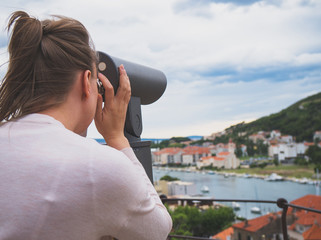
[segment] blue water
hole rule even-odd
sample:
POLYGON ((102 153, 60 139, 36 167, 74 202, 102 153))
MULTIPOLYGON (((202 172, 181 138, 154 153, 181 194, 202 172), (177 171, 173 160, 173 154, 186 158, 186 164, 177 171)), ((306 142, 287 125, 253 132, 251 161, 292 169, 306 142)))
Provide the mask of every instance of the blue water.
MULTIPOLYGON (((194 182, 195 183, 198 194, 202 194, 201 189, 204 185, 209 187, 209 194, 204 194, 204 196, 220 199, 240 199, 263 200, 270 200, 275 201, 279 198, 284 198, 289 202, 308 194, 316 194, 321 190, 316 188, 316 186, 308 184, 302 184, 289 181, 275 182, 271 182, 256 178, 247 178, 232 176, 226 178, 222 175, 214 174, 215 175, 204 174, 197 172, 184 172, 154 169, 153 170, 154 181, 158 181, 162 176, 167 175, 178 178, 182 181, 194 182)), ((280 211, 281 209, 276 206, 276 204, 258 203, 239 203, 242 209, 235 211, 236 215, 250 219, 272 212, 280 211), (255 214, 251 212, 251 208, 255 206, 261 208, 261 214, 255 214)), ((222 203, 226 205, 231 205, 231 203, 222 203)))

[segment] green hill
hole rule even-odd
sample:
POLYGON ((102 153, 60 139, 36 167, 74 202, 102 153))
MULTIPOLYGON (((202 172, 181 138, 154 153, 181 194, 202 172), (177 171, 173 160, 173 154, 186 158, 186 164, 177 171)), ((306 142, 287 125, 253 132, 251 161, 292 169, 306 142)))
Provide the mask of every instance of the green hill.
POLYGON ((272 114, 268 116, 263 117, 259 119, 249 123, 241 123, 230 127, 226 129, 228 135, 236 137, 241 133, 245 133, 248 135, 262 130, 265 131, 280 130, 283 135, 288 134, 296 137, 296 142, 308 141, 312 141, 314 132, 321 129, 321 91, 320 93, 310 96, 297 102, 285 109, 277 113, 272 114))

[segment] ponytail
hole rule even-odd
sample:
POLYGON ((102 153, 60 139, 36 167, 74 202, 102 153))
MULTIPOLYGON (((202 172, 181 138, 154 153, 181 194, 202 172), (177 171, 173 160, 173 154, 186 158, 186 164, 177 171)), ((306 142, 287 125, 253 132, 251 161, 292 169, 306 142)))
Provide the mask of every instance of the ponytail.
POLYGON ((26 13, 22 11, 17 11, 12 14, 8 24, 8 32, 12 31, 8 48, 9 56, 9 61, 8 70, 4 78, 0 87, 0 121, 14 119, 23 116, 27 114, 39 112, 62 103, 73 85, 77 70, 93 70, 94 64, 97 62, 95 52, 91 44, 89 34, 83 25, 76 20, 64 17, 55 17, 55 19, 41 21, 35 18, 31 17, 26 13))

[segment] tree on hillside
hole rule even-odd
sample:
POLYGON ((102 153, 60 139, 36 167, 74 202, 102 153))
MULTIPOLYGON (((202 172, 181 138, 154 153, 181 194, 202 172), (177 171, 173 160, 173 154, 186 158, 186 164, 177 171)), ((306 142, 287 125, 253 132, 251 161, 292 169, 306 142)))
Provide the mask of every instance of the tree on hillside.
POLYGON ((169 175, 164 175, 164 176, 160 178, 160 180, 169 181, 176 181, 180 180, 180 179, 176 177, 172 177, 169 175))
POLYGON ((179 206, 173 211, 168 210, 173 220, 173 234, 191 236, 208 237, 214 235, 223 230, 231 225, 235 218, 235 215, 232 208, 225 207, 221 207, 217 209, 211 208, 201 212, 198 208, 194 207, 187 206, 183 207, 179 206))
POLYGON ((186 137, 173 137, 169 140, 172 142, 178 143, 186 141, 190 141, 190 138, 186 137))
POLYGON ((230 136, 228 135, 223 135, 219 137, 216 137, 213 142, 215 145, 219 143, 222 143, 227 144, 229 142, 230 136))
POLYGON ((159 143, 153 143, 151 144, 151 148, 159 148, 161 149, 169 147, 178 147, 182 148, 186 146, 187 145, 180 143, 185 141, 189 141, 191 140, 187 137, 172 137, 172 138, 168 140, 164 140, 159 143))
POLYGON ((321 148, 316 145, 312 145, 314 146, 311 146, 307 149, 306 154, 309 158, 311 163, 313 163, 317 165, 320 165, 321 163, 321 148))

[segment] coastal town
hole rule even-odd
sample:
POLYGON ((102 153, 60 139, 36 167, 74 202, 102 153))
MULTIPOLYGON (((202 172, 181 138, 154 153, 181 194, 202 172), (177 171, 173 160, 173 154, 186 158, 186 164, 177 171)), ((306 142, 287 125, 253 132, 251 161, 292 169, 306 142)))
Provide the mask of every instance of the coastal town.
MULTIPOLYGON (((231 177, 254 178, 259 178, 268 181, 294 181, 303 184, 313 184, 319 189, 319 180, 317 175, 313 178, 291 178, 273 173, 269 175, 261 175, 241 174, 230 172, 234 169, 247 169, 253 163, 270 161, 279 164, 284 164, 289 165, 294 164, 296 158, 301 158, 309 162, 309 157, 305 154, 310 147, 315 145, 321 148, 320 140, 321 138, 321 131, 316 131, 313 136, 313 142, 296 142, 294 136, 284 135, 279 130, 274 130, 270 132, 260 131, 247 137, 255 144, 259 142, 265 144, 267 148, 267 157, 248 157, 247 145, 240 145, 237 157, 237 145, 231 139, 226 143, 220 143, 214 144, 213 141, 218 134, 214 134, 205 138, 201 145, 193 145, 193 141, 185 141, 180 143, 185 147, 167 147, 160 149, 154 149, 152 152, 153 165, 155 170, 162 170, 184 172, 196 172, 202 174, 208 174, 223 175, 225 179, 231 177)), ((242 220, 235 221, 230 227, 210 237, 213 239, 221 240, 258 239, 283 239, 281 225, 281 211, 263 213, 260 208, 255 207, 250 210, 259 215, 258 217, 242 220)), ((197 201, 189 201, 188 199, 196 196, 200 197, 209 192, 208 186, 203 186, 200 193, 196 188, 195 184, 191 182, 172 179, 171 180, 165 179, 154 182, 155 187, 159 194, 171 198, 185 198, 186 201, 171 202, 170 207, 190 205, 197 207, 202 211, 206 208, 214 205, 215 208, 223 206, 216 202, 209 202, 204 205, 197 201)), ((321 239, 321 214, 304 211, 290 208, 286 217, 287 231, 290 239, 295 240, 321 239)), ((321 196, 309 194, 292 201, 291 203, 321 211, 321 196)), ((236 211, 241 207, 237 202, 233 202, 231 206, 236 211)))
MULTIPOLYGON (((233 143, 231 139, 227 144, 219 143, 215 145, 211 142, 217 134, 214 134, 208 137, 205 137, 205 142, 200 146, 191 145, 194 141, 186 141, 181 143, 187 146, 183 148, 175 147, 170 147, 161 149, 157 149, 152 152, 153 165, 173 165, 194 166, 198 169, 210 166, 220 169, 234 169, 239 167, 243 164, 236 155, 235 153, 237 149, 235 143, 233 143)), ((255 144, 260 141, 267 146, 269 159, 273 159, 278 161, 278 163, 291 163, 296 157, 306 157, 305 154, 309 147, 314 145, 317 141, 317 146, 321 148, 321 131, 315 131, 313 138, 314 142, 296 142, 294 137, 290 135, 282 135, 280 131, 276 130, 269 132, 261 131, 255 134, 250 135, 249 139, 255 144)), ((241 156, 248 156, 247 147, 245 144, 240 145, 241 156)))

